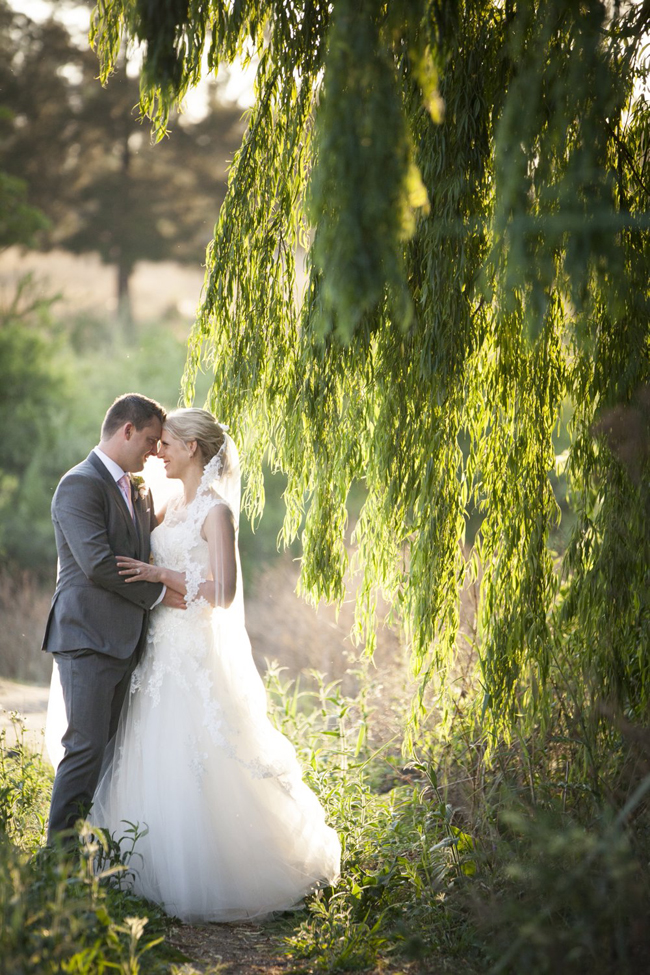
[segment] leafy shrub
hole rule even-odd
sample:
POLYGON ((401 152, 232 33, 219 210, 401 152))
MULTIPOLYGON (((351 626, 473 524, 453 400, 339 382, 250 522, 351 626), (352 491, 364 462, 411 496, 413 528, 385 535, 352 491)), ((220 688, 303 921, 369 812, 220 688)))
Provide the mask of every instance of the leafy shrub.
POLYGON ((500 813, 509 835, 500 841, 497 852, 497 870, 490 896, 476 905, 479 925, 494 963, 493 972, 531 972, 541 975, 561 972, 565 975, 637 975, 650 953, 650 938, 647 922, 650 911, 650 881, 618 817, 609 823, 605 819, 588 829, 566 815, 539 810, 533 815, 513 810, 500 813))

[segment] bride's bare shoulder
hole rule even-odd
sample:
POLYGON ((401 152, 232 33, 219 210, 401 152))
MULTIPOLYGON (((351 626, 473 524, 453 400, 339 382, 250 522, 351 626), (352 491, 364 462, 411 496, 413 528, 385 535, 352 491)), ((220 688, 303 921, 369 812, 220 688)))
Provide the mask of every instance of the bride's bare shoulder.
POLYGON ((204 539, 206 538, 206 528, 215 528, 224 527, 225 524, 233 524, 234 520, 232 512, 226 500, 214 490, 210 492, 213 502, 203 522, 201 529, 201 534, 204 539))

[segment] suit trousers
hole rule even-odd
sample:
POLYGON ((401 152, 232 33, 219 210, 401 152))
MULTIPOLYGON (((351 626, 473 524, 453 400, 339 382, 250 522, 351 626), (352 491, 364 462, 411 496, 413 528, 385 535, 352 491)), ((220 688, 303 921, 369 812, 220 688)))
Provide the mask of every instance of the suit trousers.
POLYGON ((64 754, 56 772, 51 801, 47 843, 52 843, 58 834, 73 827, 77 819, 86 817, 90 809, 109 743, 116 733, 120 714, 129 686, 131 674, 136 662, 136 653, 124 660, 89 649, 53 653, 59 672, 66 710, 67 728, 62 739, 64 754))

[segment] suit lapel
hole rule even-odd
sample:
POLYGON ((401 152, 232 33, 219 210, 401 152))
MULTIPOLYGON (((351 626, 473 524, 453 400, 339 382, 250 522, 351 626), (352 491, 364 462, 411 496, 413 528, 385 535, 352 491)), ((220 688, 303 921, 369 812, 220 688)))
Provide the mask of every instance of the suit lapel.
POLYGON ((146 512, 146 504, 140 496, 139 492, 132 483, 132 488, 131 495, 134 507, 135 517, 135 524, 139 538, 140 552, 142 553, 144 549, 144 535, 145 531, 144 522, 144 518, 148 516, 146 512))
POLYGON ((139 546, 141 545, 140 528, 135 524, 128 507, 126 501, 116 481, 106 467, 93 451, 87 459, 92 466, 102 477, 109 489, 109 493, 123 515, 132 536, 139 546))

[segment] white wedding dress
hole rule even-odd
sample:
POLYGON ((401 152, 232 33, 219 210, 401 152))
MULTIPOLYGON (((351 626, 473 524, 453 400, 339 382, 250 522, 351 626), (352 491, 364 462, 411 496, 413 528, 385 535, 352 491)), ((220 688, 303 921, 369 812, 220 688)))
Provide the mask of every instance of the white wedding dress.
MULTIPOLYGON (((264 687, 253 661, 245 628, 239 564, 237 594, 229 609, 215 608, 198 596, 199 583, 210 578, 215 555, 200 532, 211 506, 225 503, 214 458, 206 468, 196 499, 187 507, 171 501, 163 522, 151 535, 155 563, 186 573, 189 608, 183 612, 158 605, 151 614, 146 650, 133 675, 129 700, 120 719, 113 760, 99 783, 89 819, 120 839, 134 823, 142 831, 129 864, 135 892, 162 905, 168 913, 187 921, 228 921, 258 917, 295 906, 318 884, 333 882, 339 874, 340 846, 336 833, 326 825, 324 812, 314 793, 304 783, 292 744, 269 723, 264 687)), ((237 521, 239 484, 237 463, 236 508, 233 515, 237 521)))

